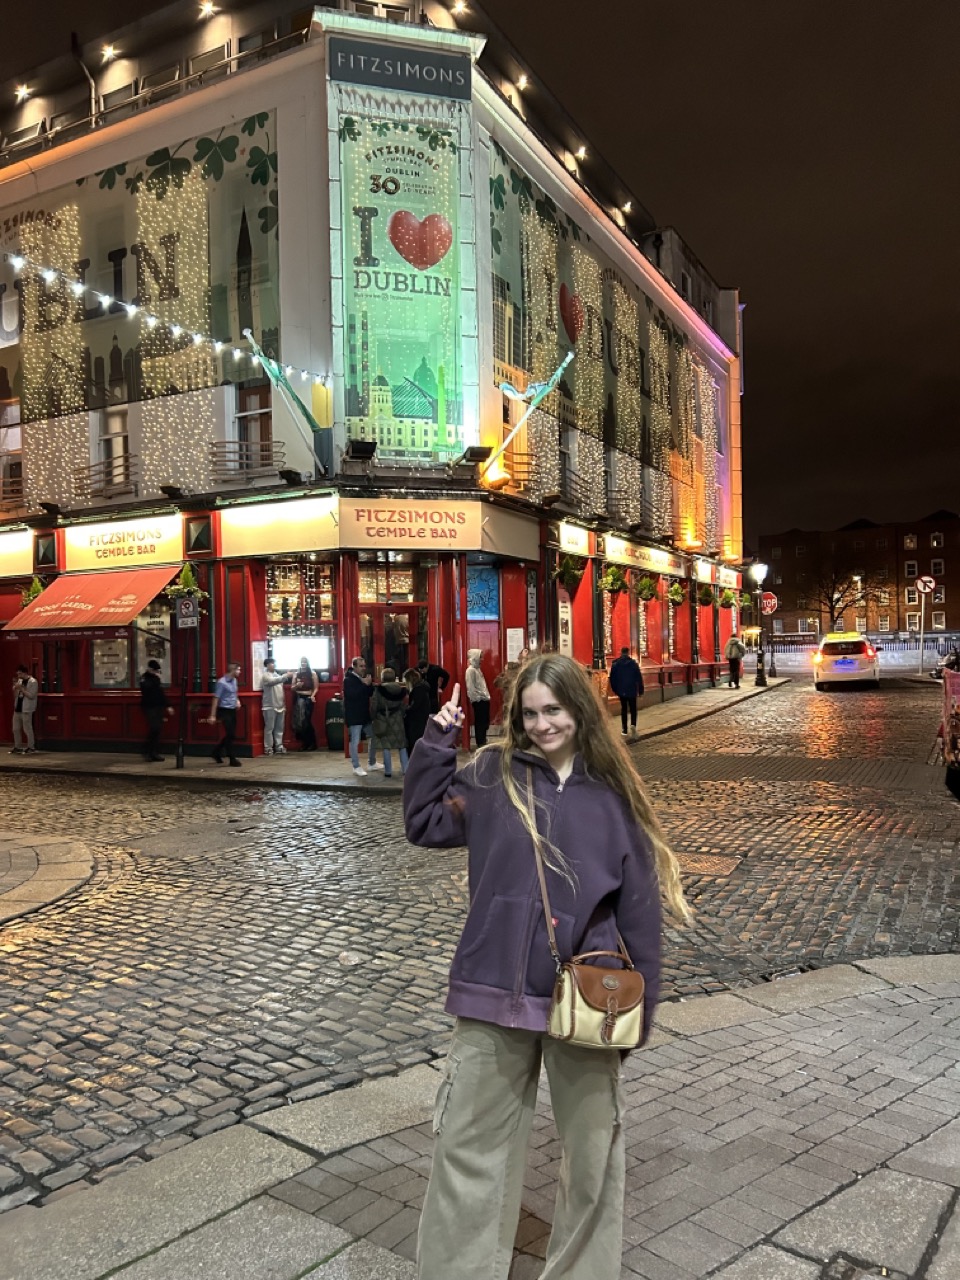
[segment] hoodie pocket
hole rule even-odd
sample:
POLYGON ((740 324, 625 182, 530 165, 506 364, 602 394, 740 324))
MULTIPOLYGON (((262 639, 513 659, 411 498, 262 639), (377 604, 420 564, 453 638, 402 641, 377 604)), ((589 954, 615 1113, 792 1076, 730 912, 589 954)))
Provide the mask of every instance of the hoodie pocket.
MULTIPOLYGON (((533 932, 527 963, 527 973, 525 989, 528 993, 541 996, 552 994, 556 980, 556 966, 550 947, 542 905, 538 904, 536 925, 533 932)), ((553 919, 558 951, 562 960, 566 961, 572 957, 575 917, 554 910, 553 919)))
POLYGON ((529 935, 528 929, 531 904, 527 897, 494 895, 484 916, 475 909, 471 910, 452 969, 451 978, 507 990, 515 987, 523 946, 529 935))

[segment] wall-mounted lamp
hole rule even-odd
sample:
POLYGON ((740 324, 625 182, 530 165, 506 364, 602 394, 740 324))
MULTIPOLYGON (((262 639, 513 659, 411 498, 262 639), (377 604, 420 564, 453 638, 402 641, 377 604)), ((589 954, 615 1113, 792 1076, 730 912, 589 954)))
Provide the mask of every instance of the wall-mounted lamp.
POLYGON ((115 46, 111 44, 102 46, 101 54, 103 63, 109 63, 116 59, 117 55, 117 51, 115 46))
POLYGON ((30 97, 31 91, 28 85, 24 84, 20 84, 16 88, 15 92, 16 102, 20 104, 30 97))

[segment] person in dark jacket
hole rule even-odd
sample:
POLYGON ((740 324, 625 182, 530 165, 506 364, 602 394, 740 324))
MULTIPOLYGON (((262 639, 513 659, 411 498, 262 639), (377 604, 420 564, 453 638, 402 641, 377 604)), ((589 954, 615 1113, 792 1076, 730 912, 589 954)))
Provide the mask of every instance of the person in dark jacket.
POLYGON ((160 676, 161 664, 155 659, 150 659, 140 679, 141 706, 147 726, 147 736, 144 748, 144 759, 149 762, 163 762, 164 758, 159 751, 164 716, 173 716, 175 710, 169 704, 160 676))
POLYGON ((369 742, 368 755, 368 769, 377 769, 376 756, 370 719, 370 704, 372 688, 372 676, 368 673, 365 660, 361 657, 355 657, 345 675, 343 684, 344 718, 348 728, 350 757, 354 773, 361 777, 367 776, 367 771, 361 766, 359 758, 359 744, 362 736, 366 736, 369 742))
POLYGON ((468 848, 470 908, 451 968, 446 1008, 457 1020, 434 1114, 435 1151, 419 1232, 418 1280, 450 1280, 452 1258, 456 1280, 482 1280, 507 1274, 519 1215, 527 1141, 535 1110, 541 1061, 545 1064, 564 1156, 564 1174, 546 1258, 547 1273, 596 1280, 620 1280, 625 1154, 618 1096, 620 1052, 569 1045, 546 1034, 555 976, 539 888, 527 791, 532 784, 537 827, 549 837, 544 858, 554 924, 562 959, 593 950, 616 950, 618 931, 645 984, 645 1027, 648 1032, 659 991, 661 891, 677 918, 687 916, 678 870, 640 781, 584 671, 570 658, 553 653, 528 659, 515 680, 504 713, 504 735, 458 771, 457 746, 462 718, 458 684, 412 753, 404 796, 405 833, 412 844, 468 848))
POLYGON ((430 699, 430 709, 432 713, 438 712, 440 707, 439 694, 447 689, 450 678, 449 673, 440 666, 425 659, 418 663, 418 669, 422 678, 428 686, 430 699))
POLYGON ((381 683, 374 688, 370 702, 371 720, 373 731, 373 746, 382 749, 384 774, 386 778, 392 777, 392 750, 399 751, 401 771, 405 775, 408 763, 404 719, 407 697, 407 687, 398 681, 394 669, 385 666, 381 673, 381 683))
POLYGON ((635 733, 637 724, 637 701, 644 691, 644 683, 640 666, 630 655, 629 648, 623 647, 618 658, 611 665, 609 680, 610 688, 619 699, 621 710, 622 737, 628 737, 628 713, 630 722, 630 731, 635 733))
POLYGON ((402 673, 408 692, 408 700, 405 716, 405 728, 408 753, 412 751, 417 742, 424 734, 430 714, 430 698, 428 686, 422 679, 418 670, 411 668, 402 673))

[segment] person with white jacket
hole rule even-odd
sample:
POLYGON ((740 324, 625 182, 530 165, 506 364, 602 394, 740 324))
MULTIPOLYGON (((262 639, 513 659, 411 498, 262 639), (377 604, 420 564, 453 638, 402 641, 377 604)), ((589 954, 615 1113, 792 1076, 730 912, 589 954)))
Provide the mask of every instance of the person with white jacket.
POLYGON ((276 670, 275 660, 269 657, 264 663, 262 678, 262 712, 264 724, 264 755, 284 754, 283 738, 286 708, 284 685, 292 680, 294 672, 290 671, 283 673, 276 670))
POLYGON ((490 693, 480 665, 482 653, 481 648, 468 649, 468 663, 465 680, 467 696, 471 706, 476 746, 481 747, 486 746, 490 717, 490 693))
POLYGON ((12 754, 31 754, 36 753, 33 725, 33 717, 37 707, 39 690, 38 682, 25 665, 21 664, 17 669, 16 675, 13 685, 13 702, 14 708, 12 720, 13 744, 12 754))

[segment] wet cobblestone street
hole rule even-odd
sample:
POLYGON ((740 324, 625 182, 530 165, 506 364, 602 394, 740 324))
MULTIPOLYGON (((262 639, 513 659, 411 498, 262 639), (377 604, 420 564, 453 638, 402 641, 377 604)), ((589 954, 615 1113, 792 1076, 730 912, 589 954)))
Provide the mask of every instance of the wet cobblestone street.
MULTIPOLYGON (((387 799, 249 789, 221 792, 111 780, 10 776, 0 779, 0 826, 87 842, 95 854, 95 873, 83 889, 0 930, 0 1210, 60 1194, 260 1112, 431 1057, 443 1047, 449 1022, 441 1010, 446 971, 465 907, 464 853, 413 849, 403 837, 399 802, 387 799)), ((667 932, 665 998, 754 984, 799 968, 851 958, 960 950, 959 811, 928 760, 938 718, 939 689, 891 679, 878 692, 849 689, 825 696, 801 680, 633 749, 681 862, 697 921, 688 929, 667 932)))

